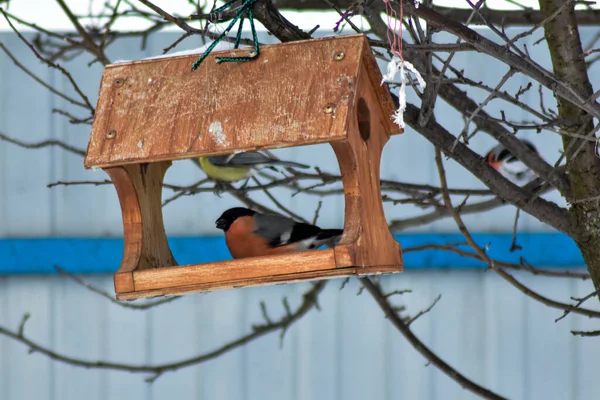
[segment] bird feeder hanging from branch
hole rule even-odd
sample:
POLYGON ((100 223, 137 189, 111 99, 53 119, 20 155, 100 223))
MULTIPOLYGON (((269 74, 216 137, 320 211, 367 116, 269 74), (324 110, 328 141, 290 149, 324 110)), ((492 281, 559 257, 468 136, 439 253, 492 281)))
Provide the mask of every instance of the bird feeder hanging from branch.
POLYGON ((198 55, 188 55, 137 61, 106 66, 101 83, 95 118, 84 164, 86 168, 102 168, 113 180, 121 205, 124 228, 124 252, 121 265, 114 275, 116 299, 128 299, 275 283, 348 276, 399 272, 403 271, 400 245, 393 237, 386 223, 380 193, 380 161, 383 148, 391 135, 403 132, 393 121, 394 104, 387 88, 381 85, 382 77, 365 35, 350 35, 265 46, 261 46, 260 57, 245 63, 215 63, 215 57, 243 57, 247 49, 214 52, 208 55, 194 72, 190 67, 198 55), (335 152, 341 170, 345 201, 344 235, 334 248, 273 256, 179 266, 171 253, 163 225, 161 202, 163 178, 172 160, 255 150, 329 143, 335 152))

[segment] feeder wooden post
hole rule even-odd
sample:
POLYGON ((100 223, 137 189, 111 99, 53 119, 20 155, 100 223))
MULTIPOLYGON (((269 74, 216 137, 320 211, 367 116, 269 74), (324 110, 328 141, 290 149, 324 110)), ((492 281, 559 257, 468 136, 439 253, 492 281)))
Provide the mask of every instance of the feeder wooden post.
POLYGON ((393 237, 387 226, 380 191, 380 166, 382 151, 389 138, 390 114, 382 114, 381 102, 386 100, 376 88, 380 81, 372 81, 379 71, 377 66, 370 57, 364 56, 358 78, 357 98, 348 123, 348 141, 331 142, 339 163, 343 179, 345 202, 345 216, 344 235, 335 250, 339 266, 343 265, 391 267, 395 268, 402 263, 401 246, 393 237))
POLYGON ((387 227, 380 195, 380 163, 382 150, 391 135, 403 132, 391 122, 394 107, 389 91, 381 83, 382 78, 365 35, 350 35, 261 47, 261 56, 252 62, 216 64, 215 58, 221 56, 244 56, 247 48, 211 53, 195 72, 190 67, 198 55, 190 55, 137 61, 107 66, 103 75, 95 118, 85 160, 85 168, 100 167, 107 172, 115 185, 122 209, 125 238, 123 261, 115 276, 115 289, 118 300, 284 282, 403 271, 401 249, 387 227), (339 163, 344 187, 345 207, 344 233, 338 245, 331 249, 203 264, 178 266, 169 248, 162 220, 161 191, 164 175, 172 160, 253 150, 305 145, 330 142, 339 163))
POLYGON ((177 265, 168 244, 163 222, 162 211, 162 187, 164 176, 171 164, 168 160, 163 162, 136 164, 117 167, 106 168, 105 172, 109 175, 116 188, 122 210, 124 229, 124 255, 120 269, 115 275, 114 280, 116 292, 129 292, 134 290, 132 275, 133 271, 177 265))

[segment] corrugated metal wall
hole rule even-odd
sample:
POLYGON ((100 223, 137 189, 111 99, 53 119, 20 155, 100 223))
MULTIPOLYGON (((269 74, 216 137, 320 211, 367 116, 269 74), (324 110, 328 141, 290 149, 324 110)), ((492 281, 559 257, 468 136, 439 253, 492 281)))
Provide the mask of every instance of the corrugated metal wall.
MULTIPOLYGON (((289 331, 280 350, 278 335, 274 333, 207 363, 163 376, 150 386, 142 375, 75 368, 53 362, 0 335, 0 399, 156 399, 163 398, 192 399, 363 399, 465 399, 473 397, 430 365, 392 328, 368 294, 357 295, 356 281, 339 292, 340 280, 330 282, 320 301, 322 312, 313 311, 289 331)), ((442 272, 411 272, 385 279, 386 287, 413 289, 400 299, 413 314, 425 307, 441 292, 442 300, 431 312, 413 325, 423 341, 463 374, 511 399, 588 399, 600 396, 596 370, 600 367, 600 347, 595 339, 573 338, 568 330, 595 328, 589 320, 571 316, 556 325, 553 320, 561 314, 528 299, 488 271, 450 271, 442 272)), ((139 364, 153 364, 178 360, 211 350, 249 330, 252 323, 261 323, 260 300, 266 301, 272 317, 283 314, 282 297, 287 295, 293 307, 309 284, 290 285, 191 295, 148 312, 127 310, 112 304, 69 280, 55 276, 5 277, 0 277, 0 325, 16 328, 24 312, 32 313, 25 331, 31 338, 67 356, 139 364)), ((121 236, 121 215, 113 187, 62 187, 47 189, 45 184, 59 180, 105 180, 103 171, 84 171, 81 158, 58 149, 26 150, 0 141, 0 237, 91 236, 121 236)), ((29 142, 58 138, 85 149, 90 126, 71 126, 64 117, 48 112, 53 108, 67 108, 64 100, 52 95, 16 68, 4 54, 0 58, 0 132, 29 142)), ((393 138, 383 154, 383 177, 412 182, 438 184, 430 144, 409 129, 405 135, 393 138)), ((236 202, 210 194, 184 198, 164 208, 168 234, 187 235, 218 234, 211 223, 216 215, 236 202)), ((557 300, 586 294, 593 290, 588 282, 558 280, 516 274, 523 282, 557 300)), ((13 33, 0 33, 0 39, 27 67, 53 85, 72 94, 72 90, 61 75, 38 63, 13 33)), ((459 53, 455 58, 456 68, 464 68, 473 80, 486 80, 493 87, 505 71, 490 59, 474 53, 459 53)), ((151 38, 146 51, 139 51, 139 40, 125 40, 113 46, 108 56, 113 60, 141 58, 158 54, 178 35, 162 34, 151 38)), ((337 171, 332 151, 326 145, 277 150, 281 157, 310 160, 326 171, 337 171)), ((466 220, 477 231, 504 232, 512 228, 513 209, 506 207, 466 220)), ((66 64, 94 104, 102 69, 97 64, 88 69, 83 60, 66 64)), ((166 175, 169 183, 189 184, 203 176, 190 161, 177 162, 166 175)), ((326 199, 319 223, 325 226, 342 225, 341 197, 326 199)), ((280 191, 284 204, 310 218, 319 198, 304 196, 289 197, 289 192, 280 191)), ((555 134, 528 135, 551 162, 556 159, 561 142, 555 134)), ((480 183, 453 162, 447 162, 451 186, 482 187, 480 183)), ((436 117, 455 133, 462 128, 463 120, 447 107, 439 105, 436 117)), ((388 219, 416 215, 415 206, 385 206, 388 219)), ((447 219, 412 231, 455 231, 454 224, 447 219)), ((549 230, 531 217, 522 216, 519 229, 531 231, 549 230)), ((477 134, 472 146, 483 154, 494 142, 484 134, 477 134)), ((529 52, 543 65, 549 64, 544 45, 529 45, 529 52)), ((112 292, 112 277, 90 277, 90 281, 112 292)), ((506 88, 513 92, 527 81, 517 77, 506 88)), ((538 105, 537 90, 525 95, 526 100, 538 105)), ((515 113, 521 111, 491 102, 493 106, 515 113)), ((596 31, 585 29, 583 36, 586 43, 596 31)), ((188 40, 181 49, 200 45, 188 40)), ((486 94, 473 92, 474 98, 483 99, 486 94)), ((452 40, 448 35, 440 35, 442 42, 452 40)), ((554 193, 546 197, 560 201, 554 193)), ((545 101, 554 104, 550 94, 545 101)))
MULTIPOLYGON (((289 329, 280 350, 278 333, 274 333, 201 365, 166 374, 151 385, 144 382, 145 375, 82 369, 51 362, 42 354, 27 354, 27 347, 0 336, 0 398, 12 400, 31 399, 76 400, 127 399, 398 399, 476 399, 425 361, 391 325, 367 292, 357 296, 358 286, 355 280, 340 292, 340 279, 330 282, 319 300, 321 312, 314 310, 289 329)), ((489 272, 448 271, 444 272, 411 272, 385 279, 386 287, 399 289, 410 288, 414 292, 397 298, 398 304, 405 304, 413 315, 430 304, 438 294, 443 294, 440 303, 413 325, 416 334, 442 358, 468 377, 511 399, 595 399, 600 393, 597 371, 600 366, 600 347, 594 338, 574 338, 568 330, 597 329, 597 322, 571 316, 555 324, 553 320, 563 314, 529 299, 489 272)), ((292 307, 297 306, 309 284, 244 289, 206 294, 193 294, 146 312, 123 309, 69 281, 55 276, 0 278, 0 302, 1 324, 16 329, 24 312, 32 313, 24 332, 32 339, 68 356, 133 364, 156 364, 177 361, 208 352, 250 331, 251 325, 264 323, 259 305, 264 300, 273 319, 283 316, 282 297, 287 296, 292 307)), ((517 274, 524 283, 556 299, 585 295, 592 290, 588 283, 577 281, 568 282, 517 274)), ((97 277, 89 280, 111 292, 111 277, 97 277)))

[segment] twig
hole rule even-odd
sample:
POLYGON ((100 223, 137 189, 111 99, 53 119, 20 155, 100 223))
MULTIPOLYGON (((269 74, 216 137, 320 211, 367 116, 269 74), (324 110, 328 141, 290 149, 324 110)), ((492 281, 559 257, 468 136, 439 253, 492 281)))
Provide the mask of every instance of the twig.
POLYGON ((181 297, 182 296, 174 296, 163 299, 156 301, 143 304, 135 304, 122 302, 116 299, 111 295, 107 292, 100 289, 86 282, 77 276, 67 271, 56 265, 54 267, 59 273, 64 275, 71 279, 80 285, 84 287, 94 293, 98 294, 103 297, 107 299, 112 303, 120 306, 126 308, 140 310, 145 310, 164 304, 169 303, 181 297))
POLYGON ((168 13, 153 3, 147 0, 137 0, 141 3, 145 5, 164 18, 168 21, 176 25, 183 30, 188 33, 204 34, 206 32, 203 30, 194 28, 184 22, 181 18, 177 18, 168 13))
POLYGON ((350 277, 346 277, 342 282, 342 284, 341 284, 339 289, 340 291, 349 283, 350 279, 350 277))
POLYGON ((538 29, 557 17, 561 12, 573 2, 573 0, 566 0, 561 7, 560 7, 552 14, 540 22, 535 24, 532 28, 517 35, 513 38, 508 41, 507 45, 512 45, 522 38, 530 35, 538 29))
POLYGON ((419 339, 411 330, 408 324, 402 320, 392 306, 387 300, 380 289, 373 282, 370 278, 360 278, 363 285, 372 296, 384 313, 386 317, 417 351, 427 359, 432 364, 442 372, 455 381, 463 388, 470 391, 475 394, 487 399, 502 400, 506 398, 500 396, 486 388, 477 384, 463 375, 440 358, 419 339))
MULTIPOLYGON (((342 10, 335 4, 330 0, 323 0, 323 1, 336 11, 342 19, 342 20, 346 21, 355 32, 360 33, 358 34, 363 33, 361 29, 356 26, 348 17, 346 13, 342 12, 342 10)), ((334 32, 336 32, 336 30, 334 27, 334 32)))
POLYGON ((272 324, 272 321, 269 316, 267 310, 266 305, 263 300, 262 302, 261 300, 260 306, 263 317, 264 318, 266 323, 268 324, 272 324))
MULTIPOLYGON (((443 190, 443 197, 447 208, 451 210, 454 219, 460 231, 469 245, 481 258, 489 267, 509 283, 529 297, 549 307, 564 310, 568 310, 575 313, 587 316, 591 318, 600 318, 600 311, 579 308, 571 305, 555 301, 545 297, 532 290, 518 281, 518 280, 498 266, 477 244, 464 224, 460 216, 453 207, 449 194, 443 190)), ((442 188, 447 187, 447 182, 440 149, 435 147, 435 157, 442 188)))
POLYGON ((248 195, 245 190, 236 189, 232 184, 223 182, 223 186, 227 189, 225 190, 248 207, 255 210, 263 213, 274 214, 278 214, 277 212, 251 199, 248 195))
POLYGON ((600 336, 600 330, 594 331, 574 331, 572 330, 571 332, 573 335, 585 337, 596 337, 600 336))
POLYGON ((520 209, 516 207, 515 220, 514 218, 513 228, 512 239, 511 243, 510 252, 514 252, 514 251, 522 249, 522 246, 516 244, 517 237, 517 233, 518 223, 520 213, 520 209))
MULTIPOLYGON (((414 226, 420 226, 424 224, 431 223, 443 218, 451 216, 451 214, 447 208, 443 207, 439 207, 430 213, 400 220, 392 220, 390 224, 390 229, 397 231, 405 229, 414 226)), ((466 204, 466 200, 459 206, 455 210, 461 214, 467 214, 478 213, 491 210, 501 206, 506 205, 505 201, 499 197, 475 203, 466 204)), ((522 189, 528 192, 536 192, 543 182, 539 177, 525 185, 522 189)), ((541 193, 542 194, 552 189, 546 186, 541 193)))
POLYGON ((593 48, 595 49, 591 49, 581 54, 581 58, 585 58, 590 55, 595 53, 600 52, 600 48, 593 48))
POLYGON ((406 289, 402 290, 395 290, 391 292, 384 294, 385 298, 388 298, 395 295, 402 295, 406 293, 412 293, 412 290, 410 289, 406 289))
POLYGON ((83 124, 92 125, 94 117, 90 116, 86 118, 78 118, 74 116, 66 111, 59 109, 54 108, 51 113, 55 113, 66 117, 69 118, 69 123, 74 124, 83 124))
MULTIPOLYGON (((56 0, 59 5, 67 16, 73 25, 80 35, 87 49, 93 54, 101 61, 104 66, 110 63, 110 62, 104 53, 103 47, 97 45, 92 39, 85 28, 81 24, 76 16, 72 12, 63 0, 56 0)), ((106 30, 109 30, 108 26, 106 30)))
POLYGON ((409 319, 406 323, 409 326, 419 318, 425 314, 431 311, 432 309, 437 303, 441 298, 442 294, 439 294, 434 300, 430 306, 423 310, 422 310, 413 317, 409 319))
POLYGON ((534 216, 539 220, 570 236, 577 240, 582 236, 580 231, 571 226, 570 219, 566 210, 549 201, 539 198, 530 203, 531 194, 510 182, 488 164, 484 159, 462 143, 458 144, 453 154, 450 150, 455 140, 455 136, 451 134, 435 120, 430 120, 426 127, 418 127, 419 108, 408 102, 405 114, 405 121, 412 127, 419 130, 419 133, 436 146, 443 148, 445 153, 467 169, 497 194, 510 203, 516 205, 524 211, 534 216))
POLYGON ((113 10, 112 14, 109 19, 105 26, 105 31, 101 38, 100 43, 98 47, 100 49, 104 49, 106 44, 106 42, 108 35, 111 31, 111 29, 112 25, 116 22, 118 15, 119 17, 118 9, 121 3, 121 0, 117 0, 117 2, 114 7, 113 10))
POLYGON ((315 211, 314 216, 312 222, 313 225, 316 225, 318 220, 321 208, 322 208, 323 202, 322 200, 319 200, 317 207, 315 211))
POLYGON ((46 29, 37 25, 24 20, 10 13, 6 10, 4 10, 4 14, 12 19, 16 21, 20 24, 27 26, 37 31, 60 40, 65 41, 72 45, 77 46, 83 46, 83 43, 79 42, 80 41, 75 40, 67 34, 63 35, 57 33, 46 29))
POLYGON ((27 346, 31 352, 37 352, 57 361, 70 365, 93 369, 101 369, 127 371, 133 373, 147 373, 152 374, 148 381, 150 382, 167 372, 171 372, 202 363, 220 356, 230 351, 240 347, 269 333, 280 330, 287 329, 314 308, 319 295, 326 285, 326 281, 319 281, 303 294, 303 302, 292 312, 291 316, 286 315, 274 323, 253 326, 253 332, 225 344, 209 352, 175 362, 155 365, 145 365, 109 362, 105 361, 90 361, 67 356, 43 346, 23 335, 19 335, 19 331, 13 331, 0 325, 0 335, 4 335, 27 346))
MULTIPOLYGON (((441 193, 441 188, 437 186, 424 184, 419 184, 387 180, 381 180, 381 190, 396 190, 409 193, 413 193, 421 191, 428 192, 428 196, 432 196, 441 193)), ((320 180, 324 182, 331 183, 341 181, 342 176, 326 173, 318 173, 314 174, 295 171, 294 178, 291 177, 286 180, 281 180, 282 184, 286 181, 292 182, 294 179, 309 179, 320 180)), ((494 193, 488 189, 449 188, 449 194, 479 196, 484 196, 491 195, 494 193)), ((304 191, 307 189, 305 188, 300 191, 304 191)))
POLYGON ((193 34, 194 33, 188 32, 186 32, 182 35, 170 45, 168 47, 164 48, 162 53, 163 55, 167 53, 171 50, 173 49, 184 40, 193 34))
MULTIPOLYGON (((418 120, 418 125, 422 126, 426 125, 433 114, 434 110, 433 104, 435 104, 438 92, 442 81, 440 80, 434 85, 429 85, 431 89, 430 90, 429 102, 431 106, 427 107, 426 111, 419 114, 418 120)), ((452 50, 445 61, 439 74, 439 76, 444 76, 446 70, 449 66, 452 60, 456 53, 452 50)), ((473 18, 476 14, 475 11, 472 11, 465 24, 468 25, 473 18)), ((477 8, 483 4, 485 0, 479 0, 477 4, 477 8)), ((456 44, 459 44, 461 42, 461 38, 457 38, 456 44)))
MULTIPOLYGON (((570 298, 573 300, 578 302, 575 306, 576 307, 580 307, 584 302, 597 295, 600 292, 597 290, 593 292, 582 298, 570 298)), ((561 320, 567 316, 570 312, 570 310, 565 310, 563 314, 554 321, 557 322, 561 320)))
POLYGON ((89 185, 98 186, 112 184, 112 181, 108 180, 104 180, 102 181, 58 181, 47 184, 46 188, 50 188, 58 186, 64 186, 85 185, 89 185))
POLYGON ((33 73, 16 59, 10 51, 5 47, 3 43, 0 43, 0 47, 7 55, 13 62, 16 66, 32 78, 51 92, 62 98, 72 104, 79 106, 83 108, 88 108, 88 105, 82 102, 76 100, 57 90, 45 82, 33 73))
MULTIPOLYGON (((600 106, 596 103, 589 103, 581 91, 559 79, 536 63, 514 45, 510 46, 516 51, 514 52, 506 49, 506 47, 496 43, 473 30, 454 20, 448 19, 431 8, 421 5, 417 7, 411 2, 403 1, 406 12, 424 19, 436 26, 457 36, 462 39, 471 43, 480 51, 502 61, 506 64, 517 69, 524 74, 539 82, 559 96, 564 98, 595 117, 600 117, 600 106)), ((500 36, 506 37, 492 25, 487 25, 500 36)))
MULTIPOLYGON (((517 71, 511 67, 508 72, 502 77, 500 81, 493 90, 486 98, 483 102, 481 102, 473 112, 468 116, 465 126, 461 132, 457 137, 456 141, 457 143, 460 137, 465 137, 470 125, 473 120, 482 109, 493 99, 494 99, 501 88, 517 71)), ((456 145, 456 142, 452 149, 453 152, 456 145)))
POLYGON ((58 64, 54 63, 48 59, 42 56, 21 34, 12 23, 8 16, 2 8, 0 8, 0 12, 1 12, 13 31, 17 34, 20 39, 29 47, 38 59, 46 64, 52 68, 56 69, 62 73, 69 81, 73 88, 78 94, 82 99, 86 106, 90 111, 93 115, 95 113, 95 109, 92 105, 87 97, 81 90, 74 80, 70 73, 64 68, 58 64))
MULTIPOLYGON (((489 115, 485 111, 481 110, 478 115, 473 121, 477 127, 491 135, 507 148, 510 152, 522 161, 541 177, 549 182, 555 187, 564 195, 569 195, 570 191, 570 184, 565 174, 553 175, 554 169, 543 159, 510 133, 502 124, 488 120, 489 115)), ((469 115, 478 108, 479 102, 473 100, 463 91, 459 89, 456 85, 448 84, 444 84, 439 87, 439 96, 459 112, 469 115)), ((424 55, 413 52, 406 52, 411 62, 415 63, 418 68, 423 68, 426 62, 424 55)), ((422 135, 426 131, 425 127, 421 122, 423 111, 419 107, 419 114, 415 120, 414 126, 422 135)), ((439 77, 439 82, 443 81, 443 75, 434 68, 433 73, 439 77)), ((455 136, 453 142, 453 149, 457 145, 455 136)))
MULTIPOLYGON (((520 264, 511 263, 498 260, 493 260, 496 265, 505 268, 526 271, 534 275, 550 277, 571 278, 585 280, 591 279, 589 273, 585 272, 576 272, 568 270, 541 269, 526 265, 524 263, 520 264)), ((462 250, 450 244, 441 245, 435 244, 425 244, 423 245, 403 248, 403 253, 407 253, 412 252, 428 250, 438 250, 452 252, 468 258, 476 259, 485 263, 478 254, 462 250)))
POLYGON ((37 149, 46 147, 51 146, 56 146, 73 153, 81 156, 85 156, 85 151, 65 143, 59 140, 47 140, 39 142, 29 143, 24 142, 13 138, 6 135, 0 132, 0 139, 24 148, 33 149, 37 149))
MULTIPOLYGON (((304 223, 309 223, 309 221, 308 221, 299 215, 295 213, 286 207, 273 196, 267 189, 263 187, 262 190, 267 196, 279 209, 293 218, 304 223)), ((261 183, 257 178, 253 176, 252 179, 257 185, 261 185, 261 183)))
POLYGON ((24 330, 26 322, 28 321, 31 316, 29 313, 25 313, 23 316, 18 329, 18 333, 19 337, 23 337, 24 333, 24 330))
POLYGON ((171 185, 163 184, 163 187, 171 189, 178 192, 174 195, 172 197, 168 198, 162 203, 162 207, 164 207, 168 204, 183 196, 187 195, 191 193, 195 193, 192 191, 205 183, 209 182, 210 180, 205 178, 205 179, 200 180, 189 186, 183 187, 178 187, 174 186, 168 187, 171 185))

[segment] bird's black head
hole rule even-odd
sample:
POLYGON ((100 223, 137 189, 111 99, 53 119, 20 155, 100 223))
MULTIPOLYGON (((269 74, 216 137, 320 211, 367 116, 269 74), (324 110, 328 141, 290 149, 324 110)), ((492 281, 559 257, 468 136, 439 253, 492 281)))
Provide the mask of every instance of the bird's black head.
MULTIPOLYGON (((496 162, 497 161, 503 161, 510 162, 519 161, 503 144, 499 144, 490 151, 489 156, 491 153, 492 160, 496 162)), ((529 141, 525 139, 520 139, 530 150, 539 154, 537 149, 534 144, 529 141)))
POLYGON ((247 208, 240 207, 237 207, 226 210, 216 221, 216 227, 226 232, 230 227, 233 222, 240 217, 247 216, 253 216, 256 212, 247 208))

